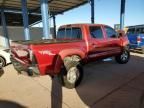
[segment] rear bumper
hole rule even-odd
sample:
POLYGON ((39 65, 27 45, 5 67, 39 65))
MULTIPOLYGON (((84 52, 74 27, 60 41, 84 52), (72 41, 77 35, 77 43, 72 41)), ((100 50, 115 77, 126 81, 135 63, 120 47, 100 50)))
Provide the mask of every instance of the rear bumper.
POLYGON ((36 77, 34 76, 39 76, 40 74, 40 70, 39 72, 38 66, 34 65, 26 65, 21 63, 12 57, 10 58, 14 67, 17 71, 19 74, 23 74, 29 76, 36 77))

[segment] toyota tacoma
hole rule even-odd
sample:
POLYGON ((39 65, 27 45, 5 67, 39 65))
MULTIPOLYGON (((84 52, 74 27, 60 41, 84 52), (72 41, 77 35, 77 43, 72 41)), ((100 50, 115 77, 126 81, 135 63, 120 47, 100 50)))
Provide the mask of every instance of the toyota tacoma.
POLYGON ((117 32, 112 28, 106 25, 100 24, 68 24, 70 25, 65 25, 61 26, 58 30, 56 39, 35 40, 35 41, 30 40, 26 41, 13 41, 11 45, 11 60, 13 64, 15 69, 20 73, 26 74, 30 76, 49 75, 53 77, 53 76, 57 75, 62 85, 68 88, 73 88, 79 85, 83 77, 83 64, 100 59, 103 59, 109 57, 115 57, 115 59, 118 63, 123 64, 127 63, 128 62, 130 57, 129 48, 129 42, 126 35, 122 32, 117 32))

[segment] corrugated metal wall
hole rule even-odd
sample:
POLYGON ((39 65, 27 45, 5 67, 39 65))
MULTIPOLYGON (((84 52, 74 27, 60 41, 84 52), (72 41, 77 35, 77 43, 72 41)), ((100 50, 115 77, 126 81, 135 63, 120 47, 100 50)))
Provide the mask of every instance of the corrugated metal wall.
MULTIPOLYGON (((8 29, 8 33, 10 41, 11 40, 24 40, 24 36, 23 27, 7 27, 8 29)), ((42 39, 42 28, 30 28, 31 41, 32 40, 42 39)), ((0 46, 5 46, 5 39, 3 35, 3 30, 1 26, 0 27, 0 46)))

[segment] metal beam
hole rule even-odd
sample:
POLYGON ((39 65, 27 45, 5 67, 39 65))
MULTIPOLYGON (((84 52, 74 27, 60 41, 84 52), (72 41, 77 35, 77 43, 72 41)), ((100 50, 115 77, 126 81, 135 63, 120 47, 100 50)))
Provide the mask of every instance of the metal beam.
POLYGON ((121 6, 120 19, 120 29, 122 30, 124 28, 124 24, 125 14, 125 4, 126 0, 121 0, 121 6))
POLYGON ((10 46, 9 38, 8 33, 6 22, 4 11, 5 10, 1 9, 1 18, 3 29, 3 34, 5 38, 5 47, 9 48, 10 46))
POLYGON ((55 40, 56 36, 56 20, 55 15, 51 16, 53 17, 53 23, 54 31, 54 35, 53 37, 55 40))
POLYGON ((95 21, 95 7, 94 4, 95 6, 95 1, 93 0, 91 0, 91 23, 93 23, 94 25, 95 21))
MULTIPOLYGON (((5 12, 12 13, 18 13, 22 14, 22 13, 21 9, 17 9, 9 8, 4 8, 5 12)), ((27 12, 29 13, 27 14, 37 15, 41 15, 41 13, 39 12, 32 12, 31 10, 27 12)), ((0 7, 0 11, 2 8, 3 7, 0 7)))
POLYGON ((41 7, 42 18, 43 28, 43 35, 45 39, 50 39, 53 37, 50 37, 50 33, 49 22, 49 16, 48 9, 49 11, 48 4, 48 0, 40 0, 41 5, 40 3, 41 7))
POLYGON ((29 27, 29 23, 28 19, 29 21, 28 17, 27 4, 27 0, 21 0, 22 10, 23 22, 24 28, 24 32, 25 40, 30 40, 30 36, 29 27))
MULTIPOLYGON (((75 6, 73 6, 69 8, 66 10, 60 12, 54 13, 52 14, 58 15, 59 14, 63 14, 65 12, 78 7, 83 5, 89 2, 87 1, 84 2, 75 6)), ((71 3, 68 1, 67 1, 67 2, 71 3)))

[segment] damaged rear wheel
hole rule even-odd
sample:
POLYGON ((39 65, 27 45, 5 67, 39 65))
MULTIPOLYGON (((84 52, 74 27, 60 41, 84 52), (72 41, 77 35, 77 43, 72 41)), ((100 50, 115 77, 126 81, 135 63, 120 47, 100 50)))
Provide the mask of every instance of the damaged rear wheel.
POLYGON ((64 60, 64 66, 61 71, 59 75, 59 78, 63 86, 65 86, 65 87, 70 89, 74 88, 78 86, 82 80, 83 76, 83 69, 81 64, 80 63, 80 58, 77 56, 74 56, 70 57, 66 57, 64 60))

